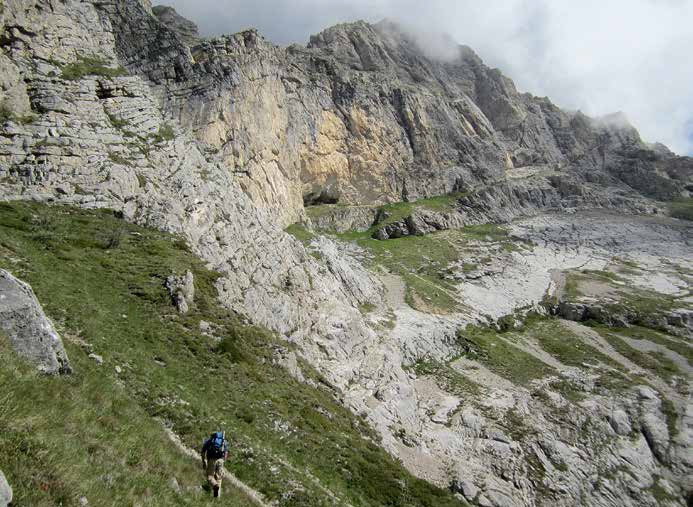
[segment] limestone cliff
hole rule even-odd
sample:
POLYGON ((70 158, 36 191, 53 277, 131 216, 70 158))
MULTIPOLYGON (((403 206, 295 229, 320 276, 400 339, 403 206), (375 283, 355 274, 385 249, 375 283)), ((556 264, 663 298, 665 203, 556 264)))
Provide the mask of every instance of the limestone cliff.
POLYGON ((134 72, 144 72, 161 90, 163 106, 223 161, 255 203, 267 208, 285 224, 297 220, 303 204, 334 202, 353 204, 394 202, 465 190, 476 185, 502 179, 508 171, 529 166, 547 166, 587 182, 598 176, 614 185, 624 183, 649 196, 665 199, 680 194, 683 181, 690 183, 691 161, 650 149, 620 115, 595 120, 578 113, 565 113, 546 99, 518 93, 510 79, 484 65, 470 48, 460 46, 454 59, 440 62, 426 57, 413 38, 389 21, 372 26, 362 22, 335 26, 313 37, 307 46, 275 47, 253 30, 202 42, 191 48, 174 41, 180 23, 173 21, 171 32, 149 20, 133 26, 134 13, 122 7, 110 19, 123 27, 115 32, 118 57, 134 72), (674 170, 682 164, 687 170, 674 170))

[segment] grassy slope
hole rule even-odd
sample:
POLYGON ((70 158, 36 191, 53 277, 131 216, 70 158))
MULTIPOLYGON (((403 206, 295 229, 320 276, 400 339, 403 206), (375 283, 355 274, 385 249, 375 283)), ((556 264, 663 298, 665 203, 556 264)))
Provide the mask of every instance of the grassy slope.
MULTIPOLYGON (((493 224, 468 226, 458 230, 441 231, 423 236, 410 236, 382 241, 371 238, 372 230, 360 233, 353 232, 336 235, 342 241, 354 241, 369 253, 375 266, 381 266, 390 272, 402 277, 407 287, 406 300, 409 305, 420 310, 435 313, 448 313, 461 310, 460 301, 454 296, 457 292, 456 283, 450 277, 452 264, 461 262, 468 255, 464 252, 470 248, 474 251, 473 243, 478 242, 493 243, 502 250, 508 251, 517 248, 505 229, 493 224)), ((467 272, 476 268, 473 264, 464 264, 461 269, 467 272)))
MULTIPOLYGON (((161 425, 154 420, 115 382, 113 377, 71 348, 73 363, 80 373, 67 378, 52 378, 37 374, 30 366, 17 359, 7 342, 0 338, 0 423, 3 429, 0 435, 0 465, 14 489, 15 504, 30 506, 77 505, 80 497, 85 496, 92 505, 117 506, 138 504, 162 505, 215 505, 199 487, 202 483, 201 473, 193 462, 182 456, 161 432, 161 425), (184 491, 178 495, 169 484, 174 477, 184 491)), ((240 506, 250 505, 244 495, 226 487, 223 501, 216 505, 240 506)))
POLYGON ((681 198, 673 201, 668 204, 669 209, 671 216, 681 219, 688 220, 693 220, 693 198, 689 197, 690 198, 681 198))
MULTIPOLYGON (((214 275, 173 236, 127 224, 105 211, 86 211, 24 203, 0 204, 0 265, 31 284, 45 309, 63 334, 76 374, 69 378, 41 378, 24 368, 4 350, 0 370, 4 393, 10 392, 14 402, 0 412, 0 424, 11 429, 0 433, 0 466, 8 475, 22 504, 39 505, 74 505, 81 494, 88 496, 92 505, 190 505, 202 505, 191 491, 180 496, 170 492, 166 483, 173 476, 185 487, 201 484, 200 472, 162 438, 153 417, 166 420, 189 446, 197 447, 206 433, 222 425, 232 437, 233 448, 228 467, 242 479, 282 505, 332 505, 339 503, 326 494, 321 484, 352 505, 443 506, 460 504, 449 494, 413 477, 374 443, 378 438, 365 424, 339 405, 320 377, 305 366, 319 388, 298 383, 272 361, 279 343, 266 331, 245 325, 215 302, 214 275), (166 276, 188 269, 195 274, 196 302, 188 315, 177 316, 162 285, 166 276), (214 324, 221 346, 199 332, 200 319, 214 324), (36 444, 45 458, 37 459, 22 453, 36 444), (86 357, 90 349, 105 358, 101 367, 86 357), (27 477, 26 460, 32 459, 32 478, 27 477), (35 388, 34 402, 24 394, 35 388)), ((230 495, 220 505, 236 505, 230 495)))

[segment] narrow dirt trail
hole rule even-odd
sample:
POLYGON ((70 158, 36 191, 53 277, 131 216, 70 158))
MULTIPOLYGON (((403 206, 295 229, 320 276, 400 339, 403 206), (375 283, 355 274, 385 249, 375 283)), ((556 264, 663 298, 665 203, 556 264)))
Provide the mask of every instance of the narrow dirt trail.
MULTIPOLYGON (((273 504, 267 502, 264 498, 262 494, 241 481, 234 475, 224 468, 223 475, 224 479, 240 490, 258 507, 273 507, 273 504)), ((169 438, 180 451, 196 461, 201 461, 199 453, 183 444, 178 435, 168 428, 165 427, 164 430, 169 438)))

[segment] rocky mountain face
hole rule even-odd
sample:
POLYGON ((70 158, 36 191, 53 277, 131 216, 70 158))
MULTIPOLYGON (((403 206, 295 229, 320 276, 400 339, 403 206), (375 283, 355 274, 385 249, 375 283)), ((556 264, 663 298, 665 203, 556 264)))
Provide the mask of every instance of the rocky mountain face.
POLYGON ((428 56, 415 39, 390 22, 340 24, 312 37, 307 46, 275 47, 254 31, 201 40, 194 25, 166 7, 152 7, 147 0, 97 1, 6 0, 3 5, 0 62, 0 200, 30 199, 118 210, 129 220, 181 234, 196 254, 222 275, 217 284, 221 303, 287 339, 335 388, 341 402, 366 418, 382 437, 382 444, 414 473, 481 505, 683 505, 691 489, 691 414, 685 391, 690 383, 690 321, 691 227, 673 220, 612 214, 595 216, 588 209, 647 214, 666 209, 661 201, 688 196, 693 182, 693 160, 645 143, 620 114, 598 119, 560 110, 547 99, 519 93, 510 79, 484 65, 469 47, 457 47, 454 58, 442 61, 428 56), (523 329, 527 313, 557 313, 558 301, 579 293, 588 305, 607 296, 609 309, 628 307, 638 323, 652 312, 671 317, 642 344, 675 364, 666 376, 639 355, 617 348, 633 337, 605 335, 574 322, 558 320, 523 329), (513 334, 481 338, 463 334, 466 325, 509 323, 513 334), (312 229, 294 238, 282 229, 298 221, 312 229), (668 307, 644 308, 654 300, 666 300, 668 307), (504 230, 482 224, 515 221, 504 230), (575 344, 569 354, 561 344, 575 344))

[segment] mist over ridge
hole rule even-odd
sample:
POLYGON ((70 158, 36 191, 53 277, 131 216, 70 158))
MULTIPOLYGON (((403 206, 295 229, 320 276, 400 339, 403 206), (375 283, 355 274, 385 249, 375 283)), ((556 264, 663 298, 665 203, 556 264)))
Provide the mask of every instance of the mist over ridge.
POLYGON ((693 66, 686 65, 688 48, 693 47, 693 33, 688 25, 693 16, 693 3, 685 0, 647 0, 600 2, 593 0, 579 3, 543 0, 511 0, 502 4, 481 5, 469 0, 433 0, 424 6, 412 0, 381 0, 377 2, 329 0, 266 0, 250 3, 233 0, 214 1, 168 0, 154 3, 170 5, 198 24, 203 35, 210 36, 255 27, 268 39, 277 44, 305 43, 310 36, 334 24, 362 19, 373 24, 387 18, 402 24, 418 34, 427 34, 425 48, 444 51, 449 48, 433 34, 449 34, 454 41, 472 47, 488 65, 499 68, 516 83, 519 90, 550 97, 557 105, 593 116, 601 116, 618 111, 625 113, 647 142, 662 142, 679 154, 693 154, 693 97, 688 91, 693 78, 693 66))

